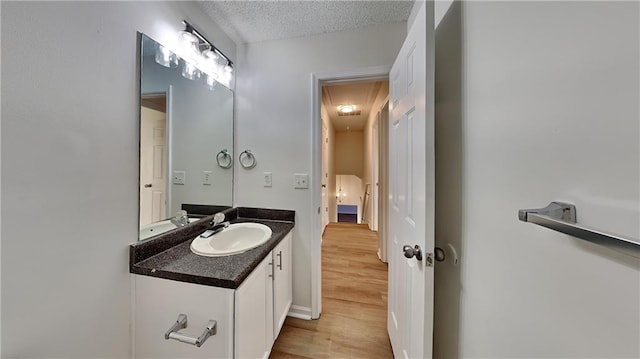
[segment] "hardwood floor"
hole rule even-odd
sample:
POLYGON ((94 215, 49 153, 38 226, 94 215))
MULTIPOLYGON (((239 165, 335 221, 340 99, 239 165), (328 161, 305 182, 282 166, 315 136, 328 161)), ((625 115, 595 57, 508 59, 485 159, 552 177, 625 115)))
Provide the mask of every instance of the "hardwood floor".
POLYGON ((272 350, 270 358, 359 358, 393 358, 386 327, 387 303, 387 265, 379 260, 376 253, 377 247, 376 233, 369 231, 366 225, 332 223, 327 226, 323 237, 322 252, 322 313, 320 319, 309 321, 288 317, 272 350))

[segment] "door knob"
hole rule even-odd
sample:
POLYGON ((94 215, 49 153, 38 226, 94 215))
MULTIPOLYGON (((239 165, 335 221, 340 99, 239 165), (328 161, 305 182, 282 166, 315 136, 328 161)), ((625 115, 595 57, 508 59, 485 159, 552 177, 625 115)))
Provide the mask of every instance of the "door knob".
POLYGON ((152 186, 152 184, 145 184, 144 187, 147 188, 151 188, 152 186))
POLYGON ((404 245, 403 248, 404 256, 409 259, 414 257, 419 261, 423 260, 422 259, 422 251, 419 245, 414 245, 416 246, 412 247, 409 245, 404 245))

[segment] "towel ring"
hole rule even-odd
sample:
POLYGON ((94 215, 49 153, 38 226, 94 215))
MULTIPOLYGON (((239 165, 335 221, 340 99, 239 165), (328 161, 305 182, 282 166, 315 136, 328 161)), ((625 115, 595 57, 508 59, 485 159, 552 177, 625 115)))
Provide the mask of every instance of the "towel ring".
POLYGON ((246 169, 250 169, 254 168, 257 164, 257 161, 255 157, 252 153, 250 149, 247 149, 240 153, 239 158, 239 162, 242 167, 246 169))
POLYGON ((231 168, 233 163, 232 160, 232 156, 229 154, 227 149, 223 149, 217 154, 216 158, 218 166, 222 168, 227 169, 231 168))

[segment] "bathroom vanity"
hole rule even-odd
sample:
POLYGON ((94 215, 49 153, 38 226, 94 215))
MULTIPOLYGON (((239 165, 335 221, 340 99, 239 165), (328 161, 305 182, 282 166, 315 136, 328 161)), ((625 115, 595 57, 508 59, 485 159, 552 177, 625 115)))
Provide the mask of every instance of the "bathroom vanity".
POLYGON ((294 212, 290 211, 243 208, 233 208, 225 211, 227 219, 233 223, 252 222, 268 226, 272 233, 266 243, 242 253, 227 256, 209 257, 194 254, 190 248, 191 241, 206 229, 213 216, 209 216, 189 225, 131 245, 130 250, 130 271, 133 275, 134 358, 267 358, 284 322, 292 302, 292 279, 291 262, 292 230, 294 226, 294 212), (207 338, 196 346, 197 337, 207 338))

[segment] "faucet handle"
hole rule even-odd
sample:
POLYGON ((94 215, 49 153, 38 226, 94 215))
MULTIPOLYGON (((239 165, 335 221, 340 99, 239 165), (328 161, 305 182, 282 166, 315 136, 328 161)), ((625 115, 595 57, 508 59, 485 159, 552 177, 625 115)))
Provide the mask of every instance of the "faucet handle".
POLYGON ((224 221, 225 219, 225 214, 221 212, 219 212, 215 214, 213 220, 210 224, 211 225, 215 225, 224 221))

